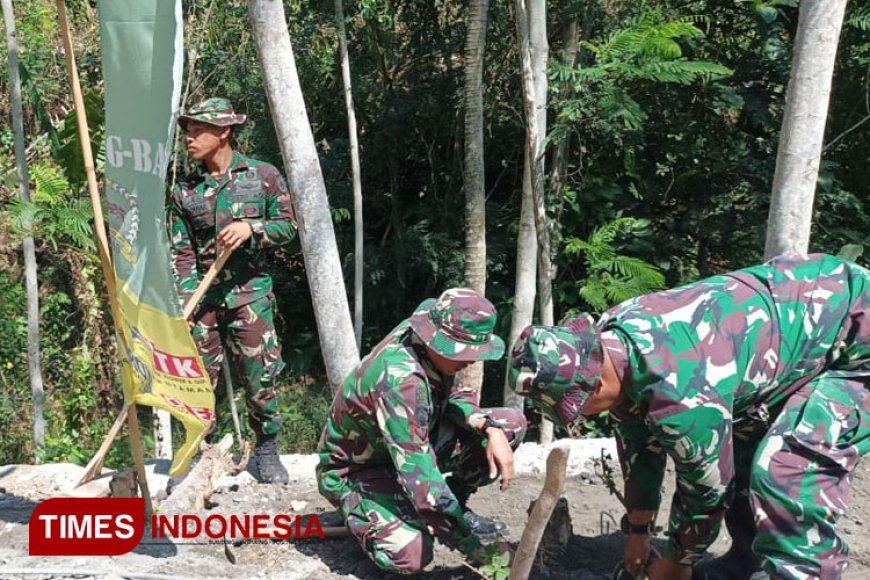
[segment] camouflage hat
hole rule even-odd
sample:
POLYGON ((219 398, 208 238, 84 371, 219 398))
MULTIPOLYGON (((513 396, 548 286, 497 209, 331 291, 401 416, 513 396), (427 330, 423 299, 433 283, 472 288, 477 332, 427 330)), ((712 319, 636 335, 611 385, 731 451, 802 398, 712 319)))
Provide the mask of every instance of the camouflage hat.
POLYGON ((475 361, 496 360, 503 355, 505 348, 504 341, 493 333, 496 320, 495 309, 490 302, 474 290, 462 288, 445 290, 437 300, 429 299, 420 304, 409 320, 411 327, 417 336, 430 348, 443 357, 456 361, 475 361))
POLYGON ((592 317, 587 314, 583 314, 562 326, 529 326, 525 328, 513 346, 510 360, 509 381, 516 393, 541 402, 547 415, 553 417, 564 426, 570 425, 578 419, 589 398, 598 389, 603 366, 603 351, 598 330, 592 317))
POLYGON ((220 127, 244 124, 247 115, 235 113, 231 103, 228 99, 215 97, 207 99, 196 104, 189 109, 186 114, 179 116, 178 123, 181 128, 186 131, 188 121, 196 121, 220 127))

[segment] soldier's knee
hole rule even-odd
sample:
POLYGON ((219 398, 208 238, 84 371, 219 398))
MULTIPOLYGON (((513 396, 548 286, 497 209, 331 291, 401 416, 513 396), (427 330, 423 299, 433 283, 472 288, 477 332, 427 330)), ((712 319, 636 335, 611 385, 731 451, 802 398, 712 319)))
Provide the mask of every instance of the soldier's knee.
POLYGON ((420 573, 432 560, 433 554, 431 541, 427 541, 426 537, 422 532, 415 534, 413 539, 399 547, 390 546, 388 542, 382 544, 375 556, 374 560, 377 565, 384 570, 404 575, 420 573))

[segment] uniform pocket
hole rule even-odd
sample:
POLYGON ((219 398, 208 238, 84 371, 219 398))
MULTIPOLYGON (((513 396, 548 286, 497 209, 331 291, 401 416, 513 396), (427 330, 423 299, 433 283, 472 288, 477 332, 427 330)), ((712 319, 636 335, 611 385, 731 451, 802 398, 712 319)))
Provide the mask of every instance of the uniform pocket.
POLYGON ((196 230, 213 229, 215 224, 214 213, 210 208, 191 214, 191 222, 196 230))
POLYGON ((233 217, 237 219, 258 219, 263 218, 265 211, 265 203, 261 200, 254 201, 234 202, 233 205, 233 217))
POLYGON ((792 432, 784 435, 791 443, 804 449, 809 457, 821 464, 834 465, 846 471, 851 471, 868 448, 870 429, 868 422, 868 413, 864 408, 868 403, 868 397, 861 384, 843 378, 821 377, 810 383, 810 389, 814 386, 802 408, 800 418, 792 432))

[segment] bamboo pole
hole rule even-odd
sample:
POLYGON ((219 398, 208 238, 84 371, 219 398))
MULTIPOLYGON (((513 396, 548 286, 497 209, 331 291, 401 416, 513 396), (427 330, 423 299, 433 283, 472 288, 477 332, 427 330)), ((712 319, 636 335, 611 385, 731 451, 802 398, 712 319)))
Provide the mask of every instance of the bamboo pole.
POLYGON ((191 297, 185 305, 183 311, 183 316, 185 320, 189 319, 198 304, 206 292, 210 287, 218 273, 219 273, 232 253, 233 252, 225 247, 221 252, 204 277, 191 297))
MULTIPOLYGON (((59 20, 71 88, 73 93, 77 122, 88 186, 94 214, 94 227, 101 264, 108 292, 117 338, 123 348, 125 341, 120 325, 120 311, 117 300, 117 291, 104 221, 100 196, 93 158, 85 108, 75 61, 70 31, 67 18, 64 0, 56 0, 59 20)), ((150 517, 153 512, 153 507, 147 481, 140 432, 134 403, 127 414, 127 419, 134 458, 140 487, 145 504, 145 518, 150 517)))

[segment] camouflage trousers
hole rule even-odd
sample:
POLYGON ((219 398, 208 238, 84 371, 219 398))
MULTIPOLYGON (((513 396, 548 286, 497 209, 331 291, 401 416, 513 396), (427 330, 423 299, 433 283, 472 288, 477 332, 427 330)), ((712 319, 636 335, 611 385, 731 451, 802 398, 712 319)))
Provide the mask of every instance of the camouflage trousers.
MULTIPOLYGON (((381 465, 354 472, 348 479, 350 491, 337 502, 353 535, 357 538, 364 550, 379 568, 391 572, 408 574, 420 571, 432 560, 434 539, 418 516, 397 479, 395 468, 381 465)), ((441 473, 451 473, 448 484, 461 503, 479 487, 494 482, 489 477, 489 469, 483 437, 464 430, 454 429, 452 424, 443 421, 430 439, 441 473)), ((503 427, 513 450, 520 444, 525 434, 526 424, 522 411, 508 408, 480 409, 503 427)))
POLYGON ((757 530, 752 550, 761 558, 764 569, 776 578, 803 579, 815 578, 838 579, 847 565, 848 547, 836 530, 837 519, 846 511, 852 473, 860 458, 870 450, 870 369, 866 371, 830 371, 822 374, 790 397, 755 451, 749 481, 749 494, 757 530))
POLYGON ((197 309, 192 334, 208 371, 213 387, 217 385, 226 346, 230 367, 235 378, 245 390, 249 424, 256 435, 276 434, 279 430, 281 423, 274 386, 275 379, 285 365, 281 356, 281 348, 274 328, 274 298, 271 294, 247 304, 233 308, 208 305, 202 305, 197 309))

